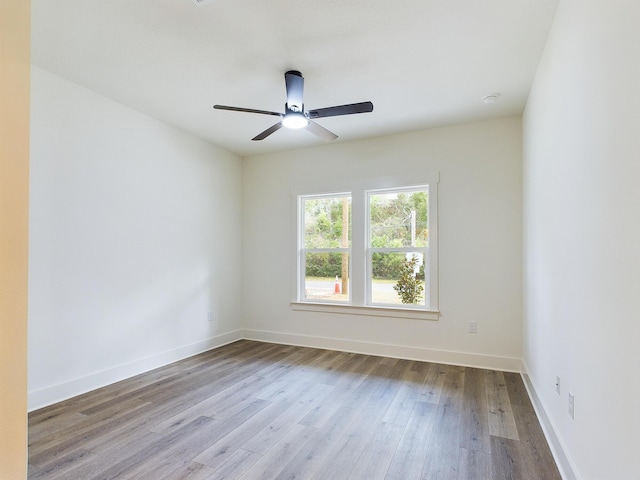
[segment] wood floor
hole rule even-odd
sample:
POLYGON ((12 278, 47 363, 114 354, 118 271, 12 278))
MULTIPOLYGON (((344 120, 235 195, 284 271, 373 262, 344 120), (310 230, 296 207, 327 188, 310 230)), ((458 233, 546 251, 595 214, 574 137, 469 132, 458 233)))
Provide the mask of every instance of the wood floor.
POLYGON ((518 374, 247 341, 240 341, 31 413, 29 417, 29 479, 102 479, 197 480, 206 479, 351 479, 436 480, 561 479, 521 380, 518 374))

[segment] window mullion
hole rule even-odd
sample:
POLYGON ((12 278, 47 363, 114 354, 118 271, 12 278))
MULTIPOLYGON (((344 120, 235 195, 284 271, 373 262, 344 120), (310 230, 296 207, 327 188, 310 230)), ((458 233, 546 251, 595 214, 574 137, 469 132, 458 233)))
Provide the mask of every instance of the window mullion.
POLYGON ((353 304, 358 305, 365 305, 365 293, 366 277, 365 273, 366 269, 365 255, 366 237, 366 207, 364 190, 354 190, 352 194, 352 270, 351 274, 352 278, 351 286, 352 300, 353 304))
POLYGON ((378 248, 369 248, 370 253, 395 253, 393 252, 402 253, 425 252, 429 249, 426 247, 418 247, 412 246, 414 247, 400 247, 378 248))
POLYGON ((305 253, 350 253, 351 249, 348 247, 344 248, 340 247, 335 247, 333 248, 304 248, 301 250, 305 253))

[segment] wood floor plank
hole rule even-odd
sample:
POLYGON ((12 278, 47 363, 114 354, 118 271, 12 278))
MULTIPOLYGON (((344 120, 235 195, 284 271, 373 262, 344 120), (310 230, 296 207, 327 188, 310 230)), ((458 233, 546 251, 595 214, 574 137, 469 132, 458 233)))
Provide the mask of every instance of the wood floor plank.
POLYGON ((256 395, 259 398, 269 399, 269 390, 273 395, 273 391, 279 388, 287 388, 289 382, 283 378, 294 378, 307 375, 305 369, 317 362, 324 351, 318 349, 309 348, 294 350, 290 355, 276 362, 272 362, 270 366, 265 367, 256 372, 257 375, 269 380, 270 386, 264 389, 261 393, 256 395))
POLYGON ((305 392, 301 392, 293 405, 286 410, 286 414, 280 415, 275 418, 261 430, 254 433, 250 440, 241 445, 243 449, 255 452, 261 454, 265 454, 276 443, 279 438, 301 421, 307 414, 312 409, 318 404, 323 402, 328 395, 333 391, 334 386, 320 384, 311 387, 305 392))
POLYGON ((520 374, 511 372, 502 372, 507 389, 510 405, 530 405, 530 401, 525 387, 520 374))
POLYGON ((265 408, 253 415, 240 425, 230 431, 194 458, 194 461, 216 468, 230 456, 233 451, 241 448, 247 443, 254 438, 255 434, 270 426, 273 421, 291 410, 299 401, 299 395, 297 391, 291 394, 283 394, 283 398, 275 399, 268 404, 265 408))
POLYGON ((514 419, 507 388, 502 372, 485 370, 485 381, 489 416, 488 414, 490 435, 516 440, 519 440, 518 434, 514 419))
POLYGON ((254 372, 258 368, 265 365, 270 361, 279 359, 289 353, 277 349, 278 345, 270 345, 268 349, 261 349, 263 357, 259 359, 248 357, 231 363, 222 368, 216 369, 213 373, 205 368, 192 368, 169 383, 139 396, 141 400, 155 403, 176 401, 176 392, 180 391, 180 400, 189 399, 194 399, 196 403, 204 398, 227 388, 246 376, 254 372))
POLYGON ((561 479, 519 374, 242 340, 31 413, 29 417, 29 480, 185 480, 240 479, 247 480, 312 479, 467 480, 534 479, 555 480, 561 479))
POLYGON ((416 402, 409 421, 393 456, 384 479, 395 480, 415 479, 419 478, 423 468, 428 445, 435 420, 437 405, 425 402, 416 402))
POLYGON ((393 401, 385 413, 383 418, 383 422, 394 423, 405 426, 409 418, 415 402, 421 400, 421 395, 423 387, 429 368, 429 364, 422 362, 408 361, 407 368, 402 373, 400 386, 393 401))
MULTIPOLYGON (((225 375, 224 378, 217 382, 212 382, 208 385, 203 385, 196 388, 189 388, 185 391, 178 389, 173 391, 172 395, 164 399, 164 394, 159 398, 150 399, 151 402, 159 407, 156 412, 155 416, 152 420, 158 424, 166 421, 173 417, 178 417, 186 410, 208 400, 212 396, 224 391, 233 386, 238 382, 242 381, 246 376, 251 375, 250 371, 245 367, 236 373, 225 375)), ((206 413, 205 416, 210 416, 206 413)))
POLYGON ((225 389, 212 394, 201 401, 187 408, 183 408, 170 418, 156 423, 149 430, 161 434, 175 427, 193 420, 198 417, 203 415, 213 418, 217 418, 223 415, 219 412, 228 412, 230 408, 234 406, 243 408, 249 403, 256 400, 254 393, 254 389, 267 382, 266 378, 254 375, 250 375, 225 389))
POLYGON ((462 414, 464 402, 460 398, 448 397, 436 407, 435 419, 425 456, 423 469, 420 478, 424 480, 444 480, 456 478, 459 461, 460 448, 459 447, 462 434, 462 414))
POLYGON ((517 441, 503 437, 491 436, 492 452, 492 474, 494 480, 532 480, 538 477, 535 471, 531 472, 527 471, 524 464, 519 446, 517 441))
POLYGON ((82 448, 63 453, 57 457, 55 462, 51 462, 41 468, 37 471, 29 469, 29 479, 52 479, 52 480, 73 478, 75 469, 84 465, 90 464, 97 456, 82 448))
POLYGON ((440 364, 430 363, 421 391, 421 401, 429 403, 439 403, 445 378, 447 371, 446 365, 440 364))
POLYGON ((268 386, 263 387, 257 395, 258 398, 269 400, 273 397, 293 388, 300 388, 301 383, 323 383, 324 377, 323 365, 326 365, 328 361, 332 360, 332 356, 330 351, 326 351, 311 349, 314 353, 314 356, 306 358, 306 362, 298 368, 289 369, 286 371, 279 371, 276 375, 270 374, 264 378, 269 378, 268 386))
POLYGON ((344 480, 348 479, 355 465, 355 461, 361 456, 371 436, 373 436, 379 424, 368 421, 359 421, 357 415, 352 422, 351 427, 336 438, 329 449, 324 461, 320 463, 318 467, 310 478, 317 480, 331 479, 340 480, 344 480))
POLYGON ((57 443, 62 439, 95 429, 98 424, 111 424, 121 417, 131 418, 131 411, 147 408, 151 405, 147 402, 143 402, 136 398, 130 399, 124 401, 119 405, 104 409, 91 416, 84 414, 75 414, 72 416, 73 420, 62 424, 50 431, 45 429, 32 428, 29 432, 29 447, 32 453, 38 453, 57 443), (77 416, 82 415, 82 420, 77 416))
POLYGON ((548 462, 547 459, 551 458, 552 454, 544 436, 544 434, 531 405, 514 405, 512 406, 522 448, 521 449, 522 458, 526 471, 533 472, 531 475, 533 479, 548 480, 561 480, 561 476, 555 463, 548 462))
POLYGON ((336 372, 340 372, 344 365, 348 363, 351 359, 351 354, 344 352, 339 352, 339 354, 328 350, 326 350, 317 358, 313 359, 313 362, 308 365, 319 382, 327 384, 333 384, 337 377, 336 372))
POLYGON ((406 425, 409 420, 411 411, 415 403, 419 397, 419 388, 409 383, 400 385, 395 397, 386 412, 382 420, 387 423, 392 423, 403 426, 406 425))
POLYGON ((182 465, 181 465, 175 470, 162 477, 157 477, 156 480, 210 480, 214 479, 214 470, 207 466, 194 462, 188 462, 182 465))
POLYGON ((490 453, 491 449, 488 406, 485 381, 485 374, 483 370, 472 368, 467 368, 465 374, 462 421, 462 432, 460 442, 460 446, 466 450, 490 453))
POLYGON ((371 379, 374 383, 372 393, 365 407, 366 412, 374 411, 370 415, 377 415, 382 421, 382 418, 388 410, 398 393, 399 389, 403 386, 403 382, 398 380, 397 375, 404 375, 404 371, 395 373, 392 370, 391 377, 381 376, 377 376, 374 372, 371 379))
POLYGON ((86 420, 88 416, 84 414, 72 412, 62 412, 59 414, 41 419, 41 421, 33 423, 29 428, 29 433, 32 438, 41 438, 49 436, 61 430, 82 422, 86 420))
POLYGON ((461 448, 459 454, 459 460, 456 480, 486 480, 494 478, 492 471, 491 460, 491 455, 482 451, 472 450, 461 448))
POLYGON ((363 363, 358 365, 358 369, 365 373, 343 376, 340 382, 337 383, 330 399, 314 408, 300 423, 319 428, 323 427, 338 410, 349 403, 351 398, 361 385, 369 374, 375 370, 381 360, 377 357, 366 357, 363 363))
POLYGON ((213 470, 212 475, 207 479, 212 480, 233 480, 240 479, 246 470, 256 463, 262 456, 254 452, 241 449, 236 449, 222 462, 213 470))
MULTIPOLYGON (((85 447, 95 453, 101 453, 120 449, 122 445, 134 442, 134 439, 143 437, 146 438, 159 436, 152 431, 153 426, 163 419, 174 414, 180 407, 174 403, 166 404, 161 403, 159 404, 145 404, 144 408, 137 410, 137 414, 128 422, 118 422, 118 424, 110 425, 109 442, 104 442, 104 436, 98 435, 83 439, 85 447)), ((188 409, 188 403, 183 407, 188 409)))
POLYGON ((304 448, 306 444, 317 431, 317 428, 296 424, 292 429, 287 432, 255 463, 240 477, 244 480, 271 479, 275 479, 284 466, 291 462, 299 453, 304 448))
MULTIPOLYGON (((352 403, 344 408, 338 409, 328 422, 311 435, 301 451, 278 472, 277 478, 284 480, 291 480, 303 478, 311 479, 317 470, 329 457, 329 453, 334 442, 338 438, 347 430, 358 410, 352 403)), ((364 395, 358 396, 360 400, 364 395)))
POLYGON ((377 431, 372 435, 371 439, 365 446, 361 455, 357 458, 348 478, 351 480, 381 480, 385 478, 390 464, 405 430, 405 426, 396 424, 382 422, 377 425, 377 431))
POLYGON ((35 465, 42 468, 50 465, 58 461, 58 458, 78 448, 81 448, 86 441, 95 438, 103 438, 109 435, 121 425, 125 425, 134 420, 142 409, 147 408, 149 404, 132 406, 127 412, 127 410, 96 419, 96 422, 87 421, 73 426, 71 430, 65 430, 64 434, 58 431, 53 437, 47 437, 43 443, 37 442, 29 445, 29 461, 35 465))
POLYGON ((215 420, 205 417, 201 417, 189 423, 166 437, 147 445, 144 449, 133 455, 125 457, 97 476, 95 480, 106 478, 128 478, 135 477, 140 479, 148 474, 153 474, 157 478, 170 473, 175 470, 176 465, 180 465, 192 459, 194 453, 198 453, 209 445, 209 439, 217 426, 215 420), (153 464, 153 468, 148 467, 153 464))
MULTIPOLYGON (((37 480, 47 478, 47 477, 41 469, 29 463, 27 471, 28 479, 33 480, 37 480)), ((50 478, 50 474, 48 477, 50 478)))
POLYGON ((347 479, 355 465, 354 460, 360 457, 371 438, 379 428, 382 418, 396 395, 400 385, 396 380, 398 376, 403 376, 405 371, 409 370, 403 366, 401 368, 392 370, 390 378, 372 376, 371 394, 360 402, 361 408, 353 415, 350 426, 339 436, 335 438, 329 450, 327 458, 319 467, 312 478, 320 480, 329 478, 337 480, 342 479, 347 479))
POLYGON ((440 403, 447 402, 449 398, 457 399, 462 398, 464 393, 464 383, 466 368, 458 366, 450 366, 448 365, 444 367, 445 371, 444 382, 443 380, 442 387, 441 398, 440 403))
POLYGON ((123 439, 110 437, 110 441, 106 445, 104 441, 99 446, 98 451, 92 451, 93 456, 90 461, 77 464, 68 470, 67 475, 62 478, 69 479, 88 479, 98 477, 104 472, 124 458, 138 454, 153 442, 158 442, 160 439, 159 435, 148 432, 135 432, 138 433, 123 439))

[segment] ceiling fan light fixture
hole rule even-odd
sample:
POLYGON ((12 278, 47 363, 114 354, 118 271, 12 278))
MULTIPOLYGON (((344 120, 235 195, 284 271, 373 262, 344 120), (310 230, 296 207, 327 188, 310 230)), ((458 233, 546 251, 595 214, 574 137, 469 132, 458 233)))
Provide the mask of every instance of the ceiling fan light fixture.
POLYGON ((284 117, 282 121, 283 126, 287 128, 294 129, 298 129, 303 128, 307 126, 309 122, 303 113, 289 112, 284 117))

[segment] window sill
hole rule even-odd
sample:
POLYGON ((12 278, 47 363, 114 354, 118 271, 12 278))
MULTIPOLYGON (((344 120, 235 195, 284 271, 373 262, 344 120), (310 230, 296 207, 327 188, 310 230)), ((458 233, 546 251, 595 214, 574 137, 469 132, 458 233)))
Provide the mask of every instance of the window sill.
POLYGON ((325 304, 301 302, 291 302, 291 310, 325 313, 384 317, 426 320, 438 320, 440 313, 437 311, 428 311, 422 310, 372 306, 360 306, 337 304, 325 304))

